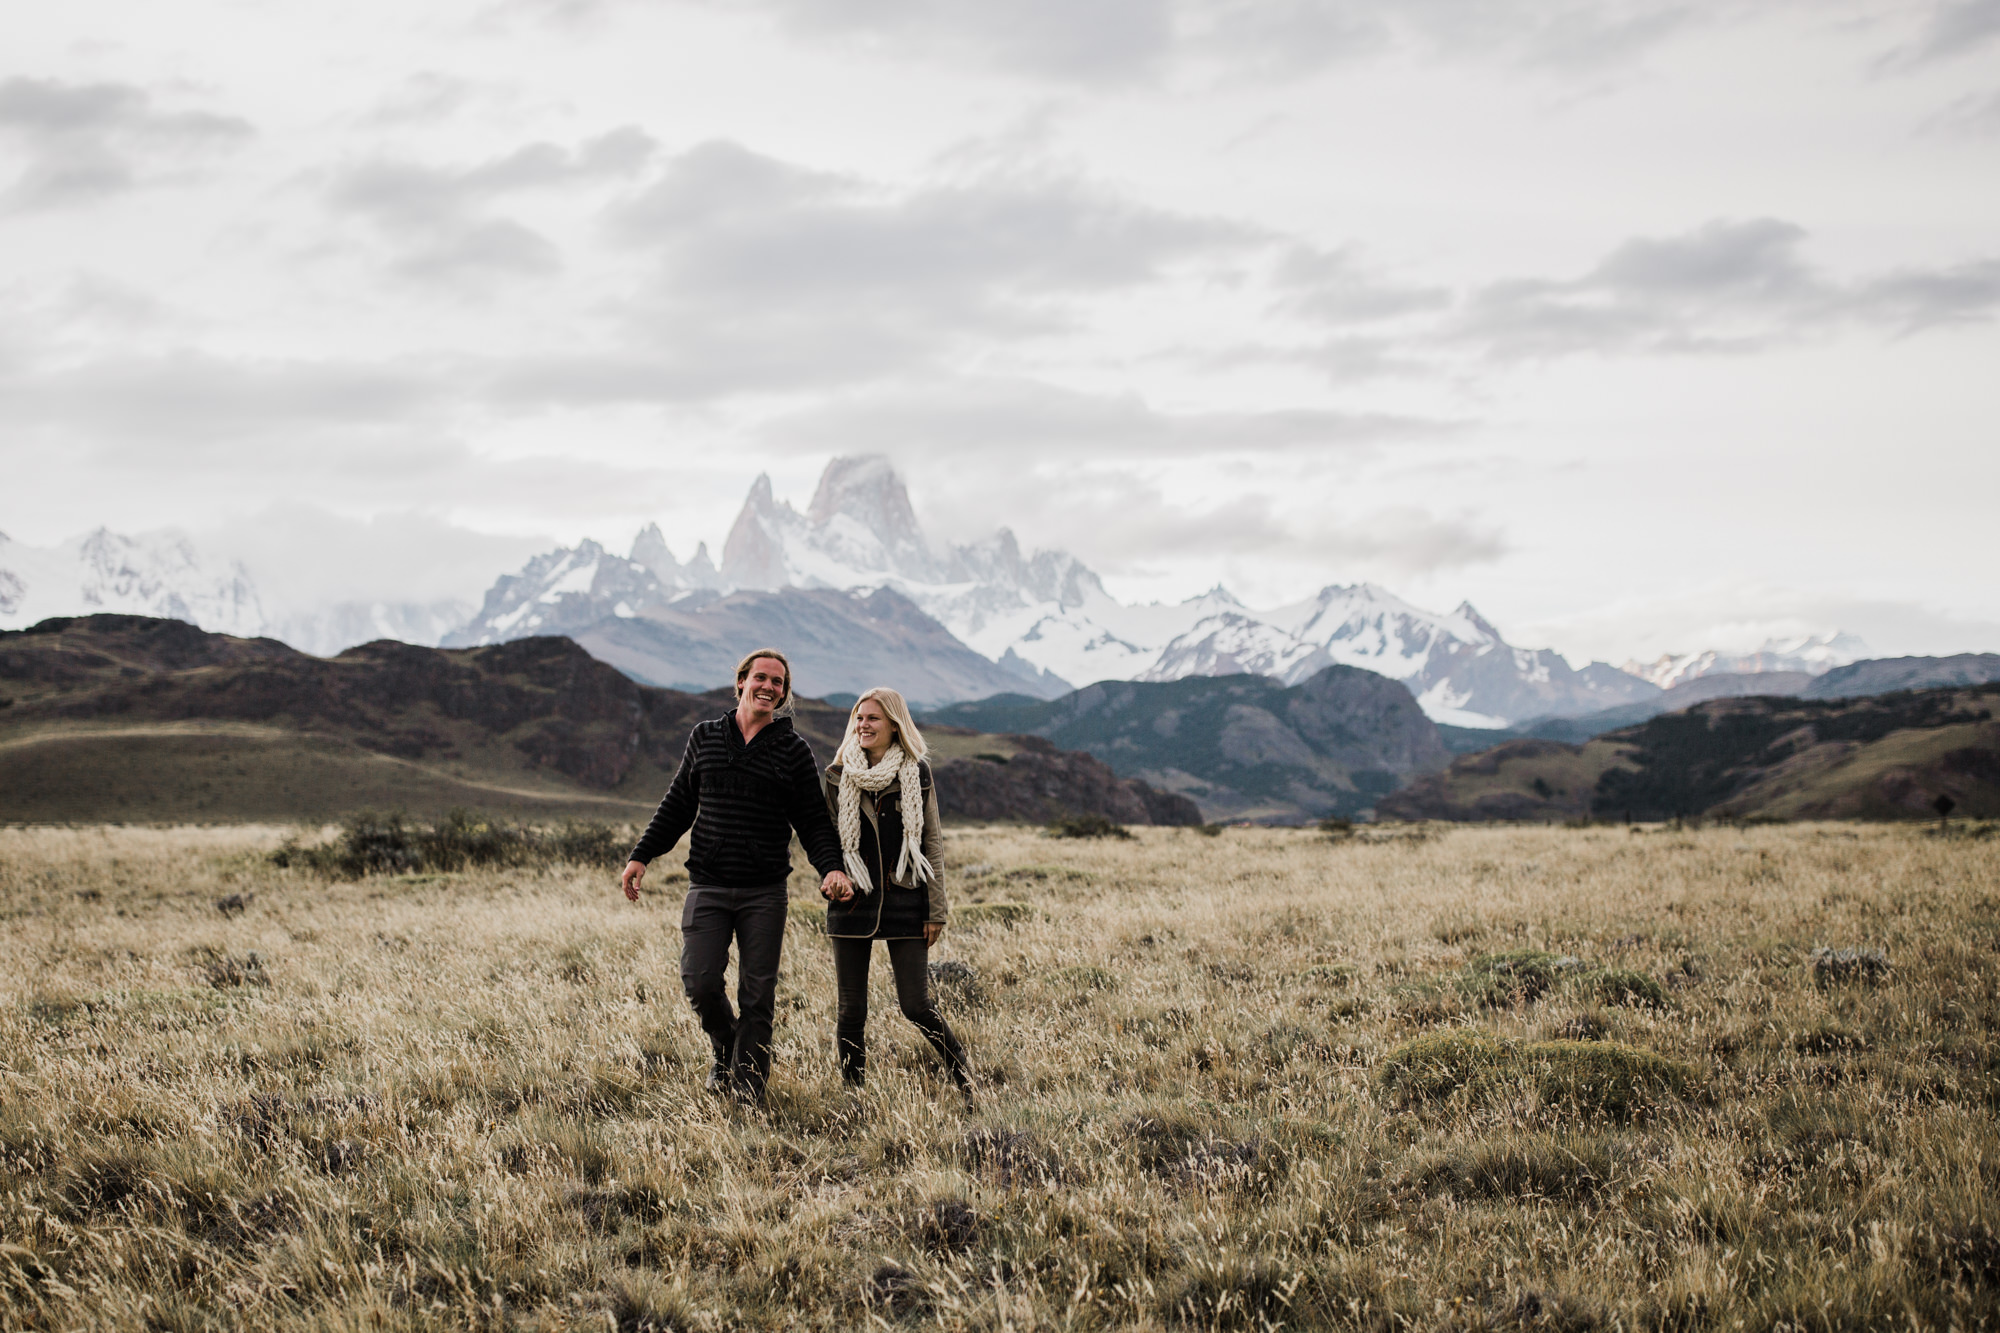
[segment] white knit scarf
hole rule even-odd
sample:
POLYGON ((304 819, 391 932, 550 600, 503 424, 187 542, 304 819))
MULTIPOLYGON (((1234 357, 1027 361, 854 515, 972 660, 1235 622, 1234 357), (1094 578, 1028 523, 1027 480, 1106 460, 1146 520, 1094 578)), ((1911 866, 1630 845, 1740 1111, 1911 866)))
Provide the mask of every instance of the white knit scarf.
POLYGON ((880 792, 900 780, 899 806, 904 842, 895 869, 895 878, 908 880, 910 867, 915 867, 917 883, 932 880, 935 870, 919 848, 923 827, 923 799, 918 761, 908 756, 899 743, 892 743, 878 764, 870 766, 858 739, 853 739, 840 753, 842 768, 837 800, 837 829, 848 874, 861 894, 870 893, 874 887, 860 852, 861 825, 860 798, 862 791, 880 792))

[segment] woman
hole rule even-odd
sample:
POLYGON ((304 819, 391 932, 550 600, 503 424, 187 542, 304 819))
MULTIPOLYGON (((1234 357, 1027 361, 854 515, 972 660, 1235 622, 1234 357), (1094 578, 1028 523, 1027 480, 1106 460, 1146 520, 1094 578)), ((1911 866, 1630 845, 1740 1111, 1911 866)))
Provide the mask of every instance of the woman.
POLYGON ((880 686, 864 692, 853 707, 840 750, 823 775, 823 789, 839 837, 850 886, 836 883, 821 890, 829 898, 828 931, 833 943, 838 999, 836 1037, 844 1080, 854 1087, 864 1083, 868 976, 874 940, 886 941, 901 1011, 935 1047, 955 1083, 970 1105, 972 1086, 963 1048, 935 1007, 929 993, 928 952, 945 928, 949 910, 943 882, 942 833, 926 745, 900 693, 880 686))

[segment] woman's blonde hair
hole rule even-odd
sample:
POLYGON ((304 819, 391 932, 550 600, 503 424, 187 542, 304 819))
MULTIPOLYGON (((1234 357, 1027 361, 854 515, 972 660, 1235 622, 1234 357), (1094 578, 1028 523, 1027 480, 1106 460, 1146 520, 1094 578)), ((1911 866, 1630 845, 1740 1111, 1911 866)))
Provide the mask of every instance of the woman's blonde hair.
POLYGON ((749 653, 740 660, 735 673, 735 693, 740 703, 744 683, 755 661, 761 658, 766 658, 779 661, 785 670, 785 688, 783 696, 774 712, 774 716, 790 716, 793 702, 792 669, 788 659, 781 651, 771 648, 760 648, 749 653))
POLYGON ((855 722, 860 705, 872 700, 878 703, 896 731, 896 740, 910 759, 922 762, 927 756, 927 746, 902 695, 896 690, 886 687, 873 687, 861 693, 852 707, 839 752, 843 758, 859 747, 855 722))

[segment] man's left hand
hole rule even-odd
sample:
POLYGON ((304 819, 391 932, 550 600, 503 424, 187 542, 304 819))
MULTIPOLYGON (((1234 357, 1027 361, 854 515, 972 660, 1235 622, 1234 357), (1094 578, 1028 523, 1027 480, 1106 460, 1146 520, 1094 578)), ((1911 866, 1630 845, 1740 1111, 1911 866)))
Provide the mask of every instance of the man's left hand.
POLYGON ((824 877, 821 888, 822 895, 833 902, 847 902, 854 896, 854 886, 845 872, 835 871, 829 873, 824 877))

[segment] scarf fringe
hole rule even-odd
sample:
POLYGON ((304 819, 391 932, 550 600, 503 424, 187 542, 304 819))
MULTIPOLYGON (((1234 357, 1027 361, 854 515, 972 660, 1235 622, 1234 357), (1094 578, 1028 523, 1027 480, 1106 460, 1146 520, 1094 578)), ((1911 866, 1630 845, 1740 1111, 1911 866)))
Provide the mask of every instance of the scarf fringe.
POLYGON ((898 745, 892 745, 878 765, 870 765, 858 742, 842 749, 838 757, 843 766, 838 792, 836 824, 847 874, 861 895, 870 894, 875 887, 860 852, 860 792, 882 792, 893 782, 901 782, 899 809, 903 826, 903 842, 894 873, 897 879, 909 880, 914 866, 917 883, 935 882, 935 868, 921 850, 923 803, 920 766, 898 745))

